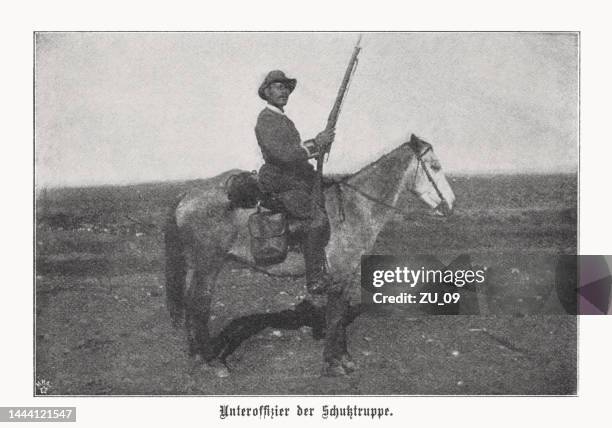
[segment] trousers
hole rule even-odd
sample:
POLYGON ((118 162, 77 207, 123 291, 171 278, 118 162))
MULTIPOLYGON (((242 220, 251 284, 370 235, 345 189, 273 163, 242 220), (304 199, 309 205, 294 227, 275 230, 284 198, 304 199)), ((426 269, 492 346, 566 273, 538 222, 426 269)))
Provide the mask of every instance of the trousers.
POLYGON ((301 241, 307 279, 307 283, 314 281, 325 269, 326 258, 325 249, 330 237, 330 225, 324 202, 315 200, 313 193, 313 188, 316 177, 314 171, 308 172, 305 168, 300 175, 285 171, 275 166, 264 164, 259 173, 259 182, 263 191, 277 194, 286 210, 291 218, 301 220, 304 225, 304 236, 301 241))

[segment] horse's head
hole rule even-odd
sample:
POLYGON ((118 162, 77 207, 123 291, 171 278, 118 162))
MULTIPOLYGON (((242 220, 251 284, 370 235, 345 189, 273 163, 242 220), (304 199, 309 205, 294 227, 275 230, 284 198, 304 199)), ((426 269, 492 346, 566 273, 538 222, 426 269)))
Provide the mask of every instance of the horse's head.
POLYGON ((409 192, 417 197, 430 207, 435 215, 450 215, 455 201, 455 197, 447 181, 440 164, 430 144, 412 135, 410 141, 404 144, 363 168, 348 178, 346 184, 357 190, 367 199, 375 203, 380 207, 390 205, 401 210, 401 204, 405 194, 409 192))
POLYGON ((436 215, 451 215, 455 200, 455 196, 444 174, 440 163, 433 150, 432 145, 422 140, 413 134, 410 140, 407 144, 412 150, 414 154, 408 167, 408 171, 414 175, 411 182, 406 185, 411 186, 410 190, 431 208, 433 209, 436 215))

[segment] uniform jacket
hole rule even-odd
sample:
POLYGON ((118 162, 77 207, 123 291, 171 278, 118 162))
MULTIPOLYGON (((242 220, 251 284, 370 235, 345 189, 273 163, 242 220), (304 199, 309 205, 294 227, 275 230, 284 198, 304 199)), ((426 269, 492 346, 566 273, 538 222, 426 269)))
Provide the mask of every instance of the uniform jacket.
POLYGON ((300 187, 304 189, 310 187, 315 176, 314 168, 308 161, 309 157, 316 153, 315 145, 313 140, 309 140, 302 143, 300 135, 291 119, 279 111, 275 111, 271 108, 265 107, 258 116, 255 132, 265 163, 260 172, 260 182, 266 191, 282 192, 300 187))

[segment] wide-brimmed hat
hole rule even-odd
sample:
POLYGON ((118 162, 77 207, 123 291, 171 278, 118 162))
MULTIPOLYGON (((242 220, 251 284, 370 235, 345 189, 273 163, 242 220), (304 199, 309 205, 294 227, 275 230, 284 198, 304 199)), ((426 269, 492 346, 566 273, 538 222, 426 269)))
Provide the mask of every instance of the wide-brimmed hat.
POLYGON ((260 86, 258 90, 258 94, 262 99, 266 100, 264 90, 271 84, 277 82, 281 82, 285 84, 289 88, 291 93, 295 88, 298 80, 292 78, 288 78, 283 71, 279 70, 274 70, 270 71, 260 86))

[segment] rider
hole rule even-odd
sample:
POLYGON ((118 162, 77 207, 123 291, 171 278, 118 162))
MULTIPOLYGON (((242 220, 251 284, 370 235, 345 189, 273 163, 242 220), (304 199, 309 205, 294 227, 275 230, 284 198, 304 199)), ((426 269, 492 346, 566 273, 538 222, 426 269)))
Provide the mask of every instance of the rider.
POLYGON ((332 142, 334 137, 334 130, 324 131, 318 134, 315 139, 302 141, 294 123, 285 115, 284 108, 288 101, 288 97, 295 88, 297 80, 286 77, 285 73, 279 70, 272 70, 265 78, 258 91, 259 96, 268 103, 258 116, 255 132, 265 163, 259 171, 259 181, 264 191, 278 194, 285 208, 292 217, 304 220, 306 227, 306 235, 302 245, 305 264, 307 287, 311 294, 322 294, 331 284, 331 278, 325 269, 326 265, 325 247, 329 239, 330 233, 329 221, 324 205, 314 204, 312 192, 316 174, 313 167, 308 160, 314 158, 332 142))

